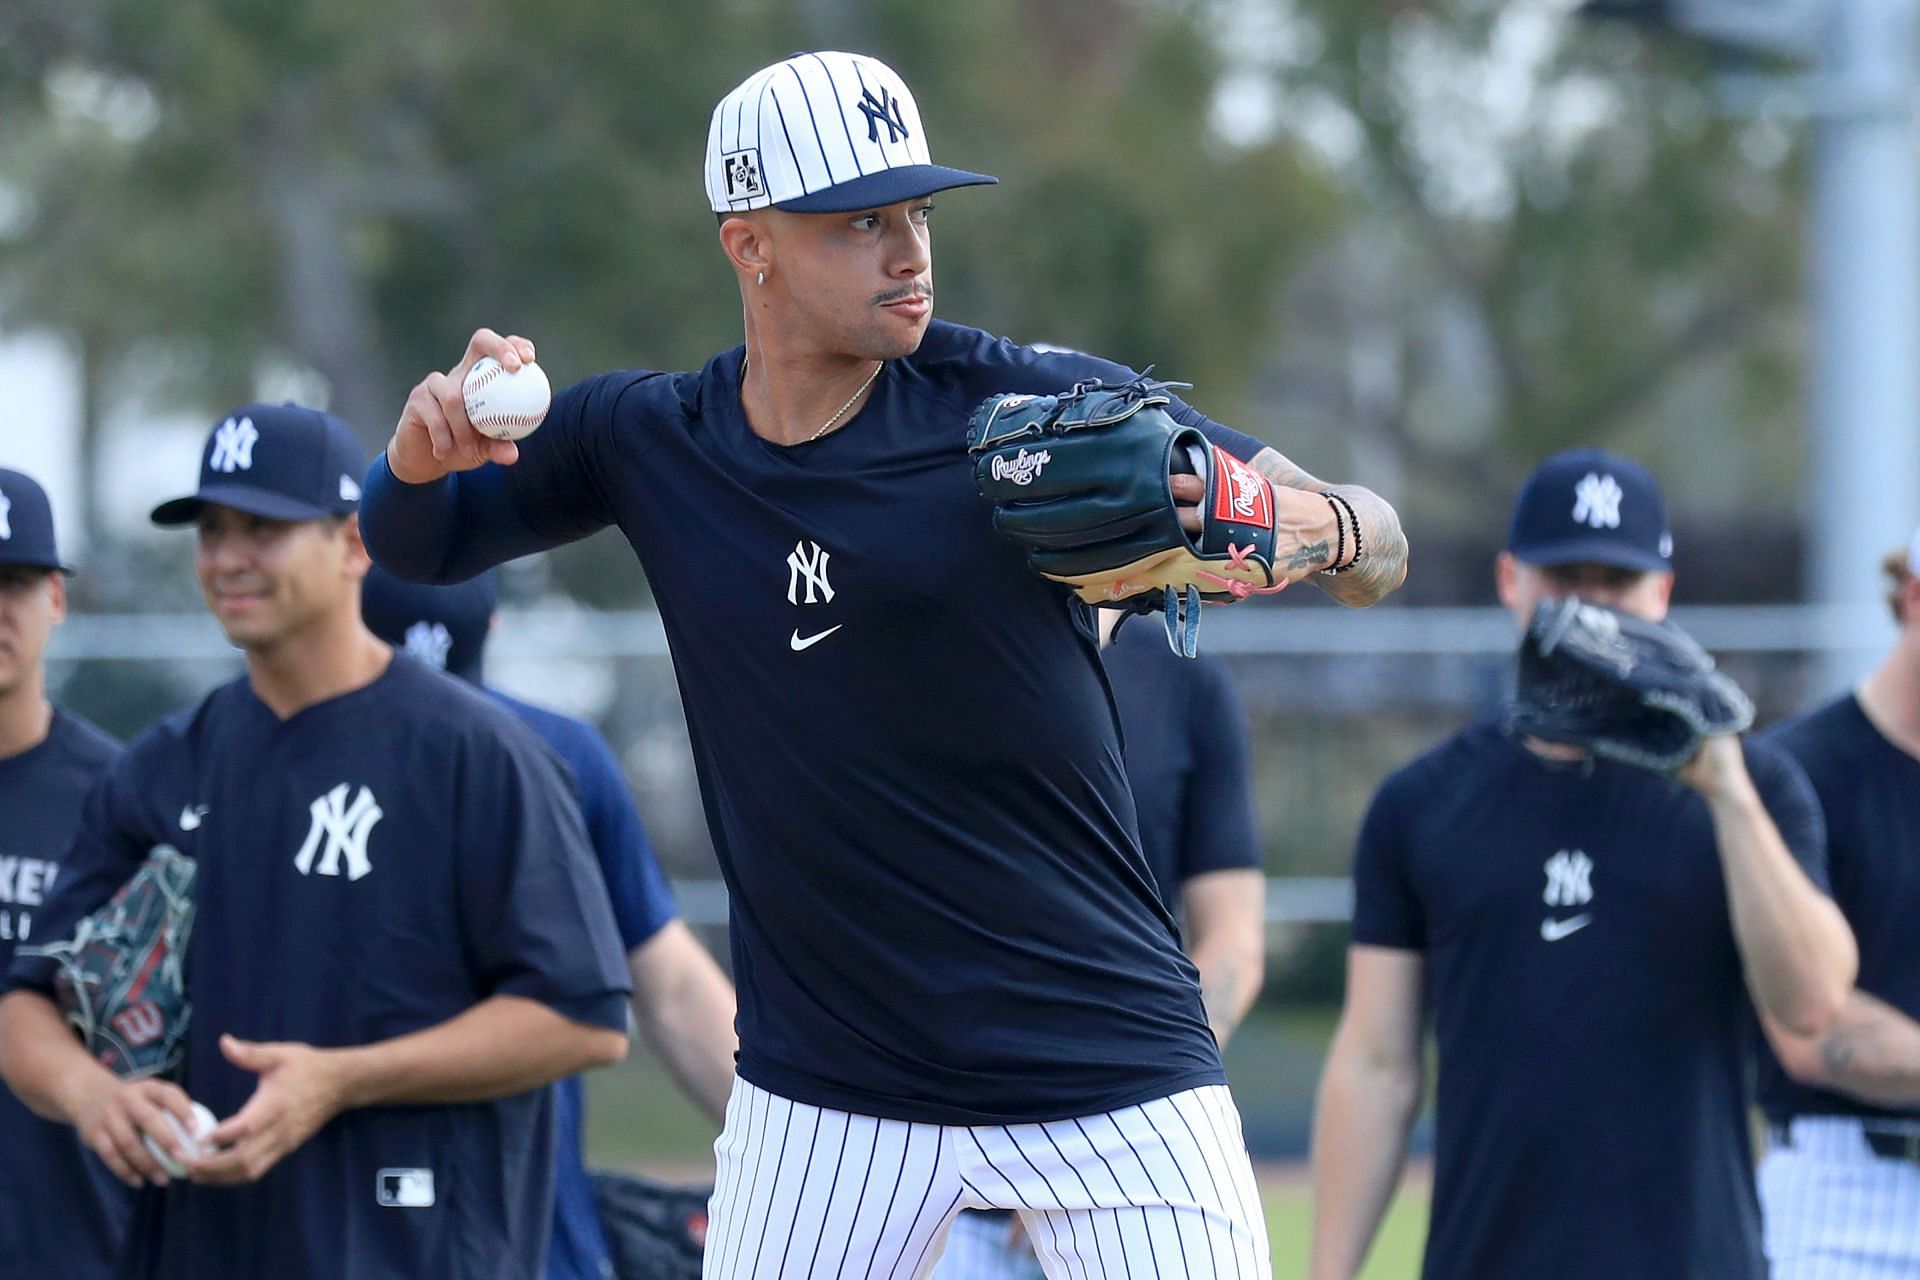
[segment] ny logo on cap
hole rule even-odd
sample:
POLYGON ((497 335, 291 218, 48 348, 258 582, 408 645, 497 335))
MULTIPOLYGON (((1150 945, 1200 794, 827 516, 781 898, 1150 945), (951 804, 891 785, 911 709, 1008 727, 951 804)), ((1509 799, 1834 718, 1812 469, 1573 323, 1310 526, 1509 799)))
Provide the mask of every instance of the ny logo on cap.
POLYGON ((1575 486, 1576 501, 1571 518, 1577 523, 1585 523, 1594 529, 1617 528, 1621 525, 1620 506, 1624 494, 1621 487, 1611 475, 1602 476, 1590 471, 1575 486))
POLYGON ((212 470, 230 474, 237 470, 249 470, 252 465, 252 451, 259 438, 259 434, 250 418, 229 419, 216 428, 209 465, 212 470))
POLYGON ((439 622, 418 621, 412 624, 405 633, 404 652, 410 657, 437 670, 446 670, 453 643, 448 627, 439 622))
POLYGON ((11 540, 12 536, 10 521, 11 501, 4 492, 0 492, 0 540, 11 540))
POLYGON ((747 149, 723 155, 723 168, 729 198, 750 198, 765 195, 765 190, 756 149, 747 149))
POLYGON ((888 131, 888 142, 895 142, 910 135, 903 118, 898 98, 887 92, 883 87, 881 97, 876 97, 871 89, 863 88, 861 101, 856 106, 868 120, 869 142, 878 142, 879 125, 884 122, 888 131))

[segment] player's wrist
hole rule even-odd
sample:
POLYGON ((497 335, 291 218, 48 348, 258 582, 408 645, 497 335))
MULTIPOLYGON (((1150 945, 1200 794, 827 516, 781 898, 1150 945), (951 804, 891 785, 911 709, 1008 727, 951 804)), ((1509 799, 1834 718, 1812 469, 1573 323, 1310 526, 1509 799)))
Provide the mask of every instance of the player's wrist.
POLYGON ((425 459, 409 458, 409 451, 397 434, 389 441, 384 454, 387 467, 392 476, 401 483, 415 486, 433 483, 450 473, 447 467, 432 458, 430 452, 425 459))

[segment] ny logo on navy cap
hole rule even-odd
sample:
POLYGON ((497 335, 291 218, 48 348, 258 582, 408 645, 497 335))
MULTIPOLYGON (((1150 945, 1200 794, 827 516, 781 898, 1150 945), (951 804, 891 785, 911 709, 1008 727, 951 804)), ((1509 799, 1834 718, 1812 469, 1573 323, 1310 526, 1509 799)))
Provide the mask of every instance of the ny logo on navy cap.
POLYGON ((321 411, 289 403, 279 405, 257 404, 240 407, 213 427, 205 444, 198 488, 195 494, 163 503, 152 511, 153 523, 166 526, 194 523, 204 505, 211 503, 272 519, 299 521, 348 515, 357 509, 367 459, 356 435, 343 421, 321 411))
POLYGON ((758 71, 724 97, 713 112, 707 146, 705 184, 711 207, 717 213, 742 212, 771 206, 790 211, 820 213, 870 209, 960 186, 995 183, 992 176, 932 164, 915 101, 901 77, 883 62, 865 55, 825 51, 797 55, 758 71))
POLYGON ((1525 482, 1514 507, 1507 548, 1520 561, 1542 567, 1579 563, 1594 563, 1640 571, 1664 571, 1670 568, 1672 542, 1667 507, 1657 480, 1643 466, 1598 448, 1583 448, 1560 453, 1540 465, 1525 482))
POLYGON ((0 566, 23 566, 72 573, 59 556, 50 502, 43 488, 32 478, 21 472, 0 468, 0 566))

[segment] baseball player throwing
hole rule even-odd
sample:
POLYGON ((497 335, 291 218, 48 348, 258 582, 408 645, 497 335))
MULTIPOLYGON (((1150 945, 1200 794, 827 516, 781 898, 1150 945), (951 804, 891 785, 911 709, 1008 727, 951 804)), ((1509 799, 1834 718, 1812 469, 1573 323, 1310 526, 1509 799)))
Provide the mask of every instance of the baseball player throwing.
MULTIPOLYGON (((375 558, 406 578, 446 580, 616 524, 645 567, 674 652, 713 840, 731 893, 741 1053, 719 1157, 707 1265, 711 1277, 925 1275, 960 1208, 1004 1207, 1022 1213, 1051 1275, 1269 1274, 1265 1229, 1239 1126, 1191 966, 1140 853, 1115 724, 1089 617, 1059 586, 1030 573, 980 501, 966 447, 968 416, 992 393, 1059 391, 1088 376, 1121 382, 1131 372, 1096 358, 1048 355, 934 318, 929 193, 992 179, 932 164, 913 97, 895 72, 868 56, 805 53, 757 72, 719 102, 708 139, 707 192, 744 309, 747 341, 690 373, 621 372, 563 391, 542 428, 515 447, 474 433, 458 394, 467 366, 486 355, 518 368, 532 344, 479 331, 458 366, 417 386, 369 483, 366 524, 375 558)), ((1291 581, 1332 566, 1353 571, 1317 580, 1348 603, 1371 603, 1402 579, 1405 550, 1392 509, 1364 489, 1325 487, 1255 441, 1175 403, 1174 415, 1276 478, 1274 564, 1291 581)))

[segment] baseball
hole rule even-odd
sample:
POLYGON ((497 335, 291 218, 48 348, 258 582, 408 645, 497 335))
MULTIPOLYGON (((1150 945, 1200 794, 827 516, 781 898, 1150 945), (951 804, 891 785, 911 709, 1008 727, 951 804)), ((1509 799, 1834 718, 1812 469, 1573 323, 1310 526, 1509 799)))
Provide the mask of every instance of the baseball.
POLYGON ((551 389, 548 379, 537 363, 526 363, 516 372, 509 372, 493 357, 481 357, 468 372, 462 384, 465 409, 470 422, 483 435, 502 440, 518 440, 532 433, 544 419, 551 403, 551 389))
MULTIPOLYGON (((203 1153, 199 1142, 213 1131, 217 1123, 213 1114, 206 1106, 198 1102, 192 1102, 193 1131, 190 1135, 171 1111, 163 1113, 178 1138, 193 1157, 203 1153)), ((188 1170, 171 1157, 165 1148, 148 1135, 142 1135, 148 1150, 171 1177, 182 1178, 187 1176, 188 1170)))

